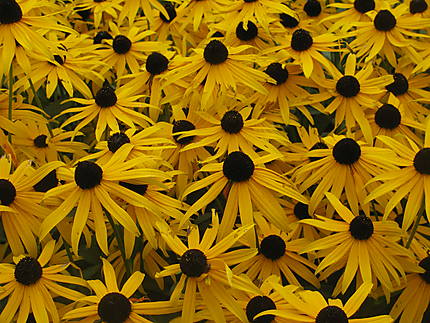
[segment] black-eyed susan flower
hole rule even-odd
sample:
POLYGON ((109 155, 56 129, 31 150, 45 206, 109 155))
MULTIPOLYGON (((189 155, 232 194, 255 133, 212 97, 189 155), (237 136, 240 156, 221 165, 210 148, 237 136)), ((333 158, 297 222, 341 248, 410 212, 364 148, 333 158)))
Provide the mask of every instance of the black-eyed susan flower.
POLYGON ((235 151, 241 151, 254 158, 258 157, 254 147, 266 152, 274 154, 281 154, 273 143, 281 145, 287 145, 289 141, 286 136, 284 136, 272 125, 266 123, 264 118, 259 119, 251 117, 252 107, 236 108, 230 109, 222 107, 218 109, 218 113, 212 114, 203 112, 199 115, 208 122, 208 127, 188 131, 183 135, 178 138, 186 138, 189 136, 199 136, 201 139, 184 147, 182 151, 193 149, 199 147, 210 146, 214 148, 216 153, 209 160, 214 160, 220 157, 235 151))
POLYGON ((255 55, 242 53, 250 47, 246 45, 235 47, 227 47, 224 43, 217 39, 212 39, 206 44, 204 48, 194 48, 194 54, 187 57, 176 56, 173 62, 177 67, 165 75, 166 80, 164 86, 174 83, 180 80, 186 81, 191 84, 189 91, 193 91, 200 84, 204 84, 203 91, 201 94, 201 109, 205 110, 214 104, 216 99, 223 93, 230 89, 237 93, 239 84, 258 92, 266 94, 267 90, 263 87, 262 82, 268 78, 266 74, 250 66, 255 62, 255 55))
POLYGON ((144 207, 147 205, 140 201, 141 196, 119 184, 119 182, 133 179, 135 184, 147 184, 143 179, 151 180, 155 175, 167 180, 169 176, 163 172, 154 169, 136 168, 141 162, 140 158, 126 161, 127 151, 131 150, 132 146, 122 146, 112 157, 108 162, 102 165, 89 161, 78 162, 75 167, 62 169, 62 179, 66 183, 48 191, 43 198, 56 197, 62 199, 58 207, 47 216, 41 224, 40 235, 41 240, 76 207, 71 234, 72 247, 74 252, 78 254, 79 241, 83 230, 87 223, 90 211, 94 219, 95 233, 97 242, 103 252, 108 255, 107 238, 107 230, 105 220, 104 209, 122 226, 137 236, 138 230, 136 224, 130 216, 111 196, 119 198, 130 204, 144 207))
POLYGON ((310 104, 321 111, 323 107, 319 105, 320 98, 313 99, 311 93, 304 88, 318 88, 317 84, 311 80, 299 75, 303 72, 300 66, 295 64, 282 64, 278 62, 271 62, 262 70, 272 79, 267 81, 264 85, 269 94, 263 94, 256 92, 249 97, 249 102, 255 105, 252 116, 255 118, 262 116, 264 117, 267 110, 273 113, 280 114, 284 123, 289 125, 290 121, 290 109, 296 108, 301 112, 312 122, 313 120, 309 112, 303 105, 310 104), (292 102, 294 102, 292 107, 292 102))
MULTIPOLYGON (((365 111, 366 117, 368 119, 372 132, 373 137, 380 135, 395 137, 399 140, 412 140, 418 144, 421 142, 421 138, 416 134, 416 130, 424 131, 425 127, 423 124, 409 117, 410 113, 406 112, 407 108, 393 95, 390 95, 388 101, 385 103, 379 103, 378 105, 371 107, 365 111)), ((376 138, 375 145, 381 145, 380 141, 376 138)))
MULTIPOLYGON (((179 88, 174 84, 164 87, 162 82, 165 82, 164 75, 168 73, 172 68, 170 62, 175 53, 172 51, 163 51, 161 52, 153 52, 147 56, 144 66, 140 72, 134 74, 130 74, 123 77, 126 83, 125 86, 134 94, 139 94, 146 93, 149 97, 149 104, 157 107, 161 104, 163 97, 169 97, 169 102, 171 96, 175 96, 179 88)), ((152 120, 157 121, 160 110, 158 109, 150 109, 149 114, 152 120)))
POLYGON ((254 217, 257 229, 259 253, 246 261, 243 261, 232 269, 233 273, 238 274, 245 273, 253 282, 257 279, 262 281, 273 275, 280 277, 284 277, 289 284, 299 286, 301 285, 296 276, 300 277, 317 288, 321 285, 313 272, 317 267, 311 262, 297 253, 309 243, 304 239, 291 239, 288 235, 269 223, 260 214, 255 214, 254 217))
POLYGON ((274 45, 272 38, 255 20, 249 21, 247 25, 243 22, 239 22, 234 30, 230 31, 229 32, 231 23, 227 20, 224 22, 226 31, 225 43, 230 46, 250 45, 254 47, 248 50, 248 52, 253 53, 258 53, 259 50, 262 50, 274 45))
POLYGON ((402 6, 398 6, 392 9, 386 2, 378 11, 374 10, 366 13, 371 19, 371 21, 351 22, 351 25, 356 26, 356 30, 350 32, 349 35, 356 37, 349 45, 356 51, 358 57, 366 56, 365 62, 368 62, 379 55, 386 58, 392 66, 397 66, 396 52, 400 52, 402 47, 406 47, 410 45, 409 37, 423 37, 423 34, 412 31, 422 28, 426 28, 430 21, 429 19, 420 19, 415 17, 405 16, 406 7, 402 6))
POLYGON ((154 15, 154 22, 151 28, 156 34, 156 40, 161 41, 172 40, 173 44, 182 55, 186 55, 188 50, 189 46, 196 47, 197 45, 197 41, 189 31, 183 27, 182 20, 182 13, 178 18, 178 11, 177 4, 171 1, 165 1, 161 3, 166 11, 166 15, 159 11, 154 15))
POLYGON ((344 73, 339 72, 338 70, 333 68, 333 79, 322 78, 317 81, 320 85, 328 90, 328 94, 335 99, 325 107, 324 112, 329 113, 335 113, 335 125, 336 129, 344 120, 348 133, 350 133, 355 125, 358 124, 367 142, 372 144, 373 138, 369 123, 365 116, 364 111, 366 107, 370 107, 376 105, 377 99, 382 97, 385 92, 385 86, 389 85, 393 80, 391 76, 373 77, 373 69, 372 64, 366 64, 361 68, 357 68, 356 55, 350 54, 346 59, 344 73))
POLYGON ((430 76, 424 73, 417 73, 413 72, 416 65, 407 61, 400 60, 398 65, 395 68, 392 74, 393 76, 393 82, 386 86, 386 90, 397 98, 405 107, 404 111, 407 117, 413 119, 423 122, 428 114, 428 109, 423 106, 422 102, 430 101, 430 90, 429 92, 427 86, 430 81, 430 76))
POLYGON ((419 17, 426 18, 430 18, 430 13, 429 6, 426 0, 409 0, 403 4, 407 6, 409 10, 410 15, 416 15, 419 17))
POLYGON ((84 106, 70 108, 61 112, 58 116, 70 113, 77 113, 70 117, 62 124, 62 128, 72 123, 81 120, 73 129, 75 134, 81 129, 93 120, 97 118, 97 123, 95 131, 95 137, 98 142, 107 127, 115 132, 119 132, 118 119, 131 128, 135 128, 135 124, 144 127, 154 122, 147 116, 134 110, 136 108, 148 107, 148 104, 136 101, 145 95, 133 95, 125 86, 115 89, 106 84, 100 89, 99 89, 93 99, 73 98, 69 100, 84 106))
MULTIPOLYGON (((237 302, 245 311, 248 321, 252 323, 263 323, 267 322, 282 323, 288 323, 289 321, 283 318, 270 315, 254 319, 255 316, 262 312, 269 310, 278 310, 287 311, 293 309, 278 292, 274 291, 271 283, 272 277, 263 281, 259 284, 256 287, 247 276, 242 276, 244 279, 249 280, 248 284, 249 288, 245 291, 234 291, 234 296, 237 302)), ((227 322, 233 323, 237 323, 241 322, 238 318, 226 310, 225 310, 224 315, 227 322)), ((210 319, 211 317, 207 310, 203 310, 195 314, 198 319, 210 319)), ((288 288, 295 292, 299 287, 288 284, 288 288)))
POLYGON ((78 302, 86 305, 67 312, 63 317, 64 320, 84 319, 92 322, 98 320, 105 322, 135 323, 140 322, 150 323, 151 321, 140 315, 153 315, 168 314, 180 310, 180 307, 169 302, 144 302, 138 303, 133 301, 131 298, 142 283, 145 275, 138 271, 134 272, 132 276, 125 282, 121 289, 119 289, 114 269, 110 263, 103 258, 103 274, 105 283, 99 280, 90 280, 86 282, 97 295, 84 297, 77 300, 78 302))
MULTIPOLYGON (((197 304, 202 304, 206 309, 210 309, 211 317, 217 321, 224 315, 221 305, 225 307, 243 322, 247 321, 245 311, 237 305, 229 288, 232 287, 236 289, 247 288, 246 281, 232 274, 228 266, 236 264, 247 259, 252 256, 246 248, 239 251, 228 251, 239 239, 251 229, 252 225, 244 226, 232 232, 216 243, 215 242, 219 236, 219 223, 218 216, 213 209, 212 214, 212 227, 207 229, 200 240, 199 235, 199 229, 195 225, 190 229, 187 246, 175 235, 171 233, 166 223, 159 223, 159 229, 162 236, 171 250, 180 257, 179 263, 168 266, 162 271, 157 273, 156 277, 163 277, 181 272, 181 276, 171 295, 170 300, 175 305, 183 297, 182 315, 182 322, 192 322, 197 304)), ((255 248, 254 254, 258 252, 255 248)))
POLYGON ((112 32, 113 39, 107 39, 105 42, 109 44, 108 48, 98 50, 97 55, 109 66, 102 71, 102 73, 106 73, 109 68, 113 69, 117 77, 121 77, 128 74, 127 68, 133 73, 138 73, 142 62, 144 61, 145 56, 145 52, 161 51, 167 46, 161 42, 155 41, 150 41, 148 37, 154 33, 153 31, 144 29, 140 26, 136 25, 132 25, 125 29, 110 21, 109 26, 112 32))
POLYGON ((160 122, 139 131, 135 129, 128 129, 124 132, 114 132, 106 140, 98 142, 94 148, 99 151, 88 155, 80 159, 82 161, 95 159, 101 164, 107 163, 116 151, 126 144, 132 145, 133 147, 127 155, 125 160, 141 157, 144 155, 148 156, 148 160, 142 160, 143 165, 155 167, 165 163, 160 155, 163 150, 168 149, 175 148, 176 146, 173 141, 166 137, 163 133, 164 128, 160 122))
POLYGON ((284 287, 279 284, 274 284, 274 289, 293 307, 295 311, 269 310, 260 313, 256 318, 272 315, 287 319, 289 323, 307 322, 324 323, 328 322, 351 323, 390 323, 394 320, 388 315, 381 315, 368 318, 361 318, 357 319, 351 318, 359 309, 369 294, 372 288, 372 283, 363 283, 347 301, 344 305, 341 299, 330 299, 326 300, 322 294, 318 291, 313 291, 305 290, 294 293, 288 286, 284 287))
POLYGON ((0 199, 1 203, 0 208, 1 211, 0 216, 6 237, 14 255, 24 254, 26 252, 33 256, 37 256, 37 246, 36 239, 40 225, 40 221, 50 213, 50 210, 40 205, 44 193, 34 191, 33 186, 45 177, 50 172, 62 164, 59 162, 53 162, 48 165, 41 166, 36 173, 30 171, 31 165, 31 161, 25 161, 20 163, 13 172, 11 162, 5 156, 0 159, 0 199))
POLYGON ((34 85, 36 91, 43 85, 45 88, 47 98, 51 98, 58 86, 62 86, 70 97, 73 97, 74 93, 78 92, 86 98, 92 97, 91 91, 86 82, 91 81, 101 85, 104 79, 101 74, 97 72, 103 65, 98 58, 91 53, 98 47, 90 42, 89 38, 84 36, 79 38, 71 35, 67 38, 52 45, 52 55, 33 53, 31 55, 32 61, 31 70, 26 73, 26 77, 22 78, 15 83, 15 87, 27 90, 30 88, 29 78, 34 85))
POLYGON ((410 274, 406 276, 406 285, 400 296, 396 301, 391 309, 390 314, 396 321, 398 318, 400 323, 406 323, 423 322, 423 317, 425 312, 428 308, 430 301, 430 257, 422 247, 418 253, 419 261, 419 265, 423 270, 423 272, 410 274))
POLYGON ((32 313, 37 322, 54 322, 59 323, 60 319, 54 297, 60 296, 70 300, 75 301, 86 296, 70 287, 66 287, 58 283, 64 283, 74 285, 87 286, 87 283, 81 278, 68 275, 65 272, 69 264, 59 264, 47 266, 53 256, 55 245, 55 241, 51 240, 44 247, 38 258, 26 255, 21 255, 18 257, 14 257, 15 264, 8 264, 4 263, 0 264, 0 299, 7 299, 7 303, 0 315, 1 322, 12 322, 14 318, 19 322, 26 322, 28 316, 32 313))
POLYGON ((178 106, 172 106, 172 123, 161 125, 170 139, 175 143, 176 147, 172 149, 167 149, 162 152, 163 159, 170 163, 175 169, 182 172, 176 177, 176 190, 177 196, 181 196, 186 186, 192 179, 195 173, 198 169, 198 164, 200 161, 208 159, 211 155, 204 147, 196 147, 198 148, 183 151, 182 149, 188 145, 200 140, 199 136, 180 136, 179 133, 184 134, 184 131, 189 131, 202 128, 206 126, 206 122, 193 110, 179 108, 178 106))
POLYGON ((279 52, 279 55, 283 56, 283 62, 292 58, 296 64, 299 64, 302 68, 305 77, 310 78, 314 70, 314 68, 317 69, 319 74, 323 73, 320 67, 324 66, 331 74, 333 68, 328 59, 321 52, 328 52, 332 51, 336 52, 340 50, 337 42, 341 37, 341 36, 329 33, 320 34, 315 36, 309 31, 305 29, 296 29, 291 35, 279 36, 275 41, 280 44, 264 51, 264 54, 270 54, 274 52, 279 52))
POLYGON ((430 211, 430 184, 428 176, 430 173, 429 164, 430 148, 430 132, 427 124, 424 144, 419 146, 411 141, 408 144, 397 141, 396 139, 384 136, 379 136, 378 139, 395 152, 399 158, 394 161, 401 168, 380 174, 369 181, 371 183, 382 181, 382 183, 377 187, 370 191, 365 201, 367 202, 386 194, 394 191, 385 207, 384 218, 386 218, 390 213, 400 202, 404 197, 408 196, 404 213, 402 228, 407 230, 413 222, 422 204, 425 204, 426 213, 428 218, 430 211))
POLYGON ((299 166, 293 176, 293 179, 300 184, 299 188, 302 192, 315 184, 318 184, 311 196, 309 203, 309 209, 312 214, 323 199, 326 192, 331 192, 339 198, 345 192, 349 205, 356 215, 359 211, 359 206, 369 215, 369 204, 365 202, 366 192, 370 192, 376 185, 365 187, 366 183, 375 176, 380 174, 384 171, 392 170, 397 168, 394 163, 395 153, 389 149, 369 146, 362 142, 343 136, 331 135, 333 136, 323 137, 323 141, 328 147, 308 151, 308 157, 320 157, 303 166, 299 166))
MULTIPOLYGON (((35 16, 31 13, 38 5, 37 1, 11 0, 2 0, 0 3, 0 43, 2 47, 2 62, 0 74, 6 74, 10 70, 13 59, 17 52, 17 43, 28 51, 37 51, 48 55, 52 55, 49 49, 49 43, 47 39, 42 36, 43 35, 36 30, 40 29, 49 30, 56 30, 66 32, 73 32, 70 28, 60 25, 52 15, 39 15, 35 16)), ((50 3, 51 8, 56 5, 50 3)), ((46 7, 46 3, 43 5, 46 7)))
POLYGON ((370 21, 371 19, 366 13, 376 9, 379 10, 381 6, 385 1, 377 0, 345 0, 341 2, 330 3, 326 6, 330 7, 340 9, 339 11, 333 12, 328 16, 323 19, 323 22, 328 21, 333 21, 332 25, 330 26, 328 30, 333 32, 339 30, 343 31, 347 31, 352 28, 351 23, 352 22, 370 21))
POLYGON ((377 281, 381 283, 384 292, 388 300, 391 292, 400 286, 406 275, 406 271, 413 268, 413 254, 398 243, 403 233, 395 221, 374 221, 368 216, 352 212, 346 207, 331 193, 326 193, 326 197, 334 208, 341 220, 336 220, 316 215, 317 219, 304 219, 303 222, 333 233, 328 236, 312 242, 302 249, 303 253, 316 250, 324 251, 324 257, 318 266, 316 273, 320 273, 320 279, 325 279, 338 270, 345 269, 335 288, 333 294, 345 293, 356 276, 357 280, 377 285, 377 281))
POLYGON ((302 21, 312 27, 314 31, 321 32, 325 32, 330 25, 325 18, 330 17, 333 13, 333 9, 327 6, 325 1, 315 0, 299 0, 292 3, 291 2, 291 6, 298 16, 299 21, 302 21))
MULTIPOLYGON (((267 162, 276 159, 276 155, 267 155, 254 159, 239 150, 228 154, 223 163, 208 163, 201 168, 199 172, 209 172, 209 175, 193 183, 186 188, 183 194, 183 198, 194 191, 211 185, 207 192, 196 201, 187 211, 181 222, 184 223, 191 215, 204 208, 220 194, 224 188, 228 187, 227 200, 220 228, 220 237, 225 237, 233 228, 239 212, 242 225, 246 226, 254 223, 253 211, 257 209, 272 223, 280 229, 287 230, 286 224, 284 220, 285 214, 280 204, 279 197, 284 196, 307 204, 307 199, 297 191, 293 183, 283 176, 263 166, 267 162)), ((252 231, 246 238, 251 245, 255 246, 255 235, 252 231)))
MULTIPOLYGON (((23 153, 26 159, 34 159, 38 164, 42 165, 48 162, 59 160, 59 154, 64 153, 72 154, 72 159, 76 159, 85 155, 86 144, 78 141, 70 141, 70 138, 74 137, 75 133, 71 131, 67 131, 57 128, 53 129, 51 133, 48 129, 45 122, 44 124, 30 120, 25 123, 18 121, 14 123, 15 131, 14 130, 13 142, 17 150, 23 153)), ((80 136, 83 134, 79 133, 77 134, 80 136)))

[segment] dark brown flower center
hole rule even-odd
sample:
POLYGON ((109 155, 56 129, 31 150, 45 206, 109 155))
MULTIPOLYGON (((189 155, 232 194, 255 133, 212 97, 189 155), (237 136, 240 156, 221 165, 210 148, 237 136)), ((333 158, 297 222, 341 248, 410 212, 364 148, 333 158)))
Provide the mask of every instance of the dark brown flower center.
POLYGON ((253 162, 249 156, 244 153, 239 151, 236 151, 229 154, 224 161, 223 166, 223 173, 225 177, 234 182, 240 182, 248 180, 253 174, 255 167, 253 162))
POLYGON ((298 220, 309 219, 311 218, 309 214, 308 207, 308 205, 301 202, 299 202, 295 204, 293 212, 294 212, 294 214, 298 220))
POLYGON ((389 31, 393 29, 396 25, 396 19, 394 15, 388 10, 383 9, 385 10, 380 10, 377 14, 374 19, 374 25, 377 30, 382 31, 389 31))
POLYGON ((182 273, 189 277, 200 277, 204 273, 209 272, 210 267, 208 263, 207 264, 207 259, 205 255, 201 250, 195 249, 188 249, 181 257, 180 262, 180 266, 182 273))
POLYGON ((127 37, 123 35, 119 35, 115 37, 113 41, 113 47, 114 51, 118 54, 126 54, 131 48, 132 44, 131 40, 127 37))
POLYGON ((357 216, 351 221, 350 226, 350 232, 353 237, 358 240, 365 240, 369 239, 372 235, 374 231, 374 228, 372 220, 369 217, 362 215, 358 216, 357 216))
POLYGON ((276 306, 272 299, 266 296, 256 296, 250 299, 246 307, 246 314, 249 322, 254 323, 270 323, 275 319, 274 315, 264 315, 258 318, 254 319, 256 315, 263 312, 267 310, 272 310, 276 309, 276 306))
POLYGON ((0 197, 1 205, 8 206, 14 202, 16 195, 16 190, 14 185, 8 180, 4 179, 0 179, 0 197))
POLYGON ((244 28, 244 26, 243 21, 239 23, 236 29, 236 34, 237 38, 243 41, 249 41, 257 37, 258 33, 258 29, 256 25, 252 22, 248 20, 247 29, 244 28))
POLYGON ((115 105, 117 101, 117 97, 115 93, 115 90, 109 86, 103 86, 97 93, 95 97, 95 102, 99 107, 104 108, 110 107, 115 105))
POLYGON ((284 240, 280 236, 276 235, 269 235, 262 240, 260 244, 259 251, 267 258, 271 260, 276 260, 280 258, 285 254, 286 248, 286 244, 284 240))
POLYGON ((295 31, 294 30, 291 41, 291 48, 296 51, 304 51, 308 49, 312 46, 313 42, 313 39, 309 32, 303 29, 299 29, 295 31))
POLYGON ((409 9, 411 14, 421 13, 425 12, 428 8, 428 5, 425 0, 413 0, 410 2, 409 9))
POLYGON ((399 73, 395 73, 394 75, 393 73, 394 82, 386 86, 386 89, 390 92, 397 96, 404 94, 408 91, 409 87, 409 83, 407 79, 403 74, 399 73))
POLYGON ((320 310, 315 320, 315 323, 348 323, 348 318, 345 312, 340 308, 336 306, 328 306, 320 310))
POLYGON ((391 104, 387 104, 389 103, 383 105, 376 111, 375 116, 375 123, 380 127, 386 129, 394 129, 398 127, 400 125, 401 121, 401 116, 400 112, 396 107, 391 104))
POLYGON ((297 19, 292 16, 285 13, 282 13, 278 16, 280 16, 280 21, 282 25, 286 28, 294 28, 298 26, 299 22, 297 19))
POLYGON ((58 184, 58 180, 55 168, 54 170, 53 170, 49 173, 41 180, 33 186, 34 190, 37 192, 46 192, 51 189, 57 186, 58 184))
POLYGON ((320 2, 317 0, 308 0, 304 6, 304 10, 306 14, 310 17, 315 17, 319 16, 322 10, 322 8, 320 2))
POLYGON ((117 132, 119 133, 115 133, 108 138, 107 141, 107 145, 109 150, 114 153, 121 147, 125 144, 128 143, 130 143, 130 139, 129 138, 126 134, 122 132, 117 132))
POLYGON ((39 262, 34 258, 28 256, 21 259, 18 263, 15 268, 14 275, 16 281, 24 285, 28 286, 33 284, 37 282, 42 276, 43 271, 41 266, 39 262))
POLYGON ((16 1, 12 0, 0 0, 0 24, 10 24, 18 22, 22 19, 22 10, 18 3, 16 1))
POLYGON ((46 141, 47 137, 46 135, 42 134, 33 139, 34 146, 38 148, 44 148, 48 147, 48 145, 46 141))
POLYGON ((222 63, 226 61, 229 53, 227 48, 226 47, 221 41, 217 40, 211 40, 206 46, 204 50, 204 59, 209 63, 213 65, 217 65, 222 63))
POLYGON ((361 155, 361 149, 359 144, 354 140, 350 138, 343 138, 334 145, 332 153, 334 158, 338 163, 346 165, 351 165, 358 161, 361 155))
POLYGON ((288 78, 289 74, 288 70, 287 69, 282 67, 282 64, 275 62, 276 63, 271 63, 265 70, 264 72, 274 79, 276 81, 276 85, 280 85, 286 82, 288 78))
POLYGON ((181 135, 175 135, 175 133, 180 132, 194 130, 195 128, 194 124, 187 120, 178 120, 173 122, 173 127, 172 132, 174 140, 178 143, 184 145, 188 144, 192 142, 194 138, 194 136, 189 136, 180 138, 181 135))
POLYGON ((235 110, 231 110, 226 112, 223 116, 221 120, 221 125, 222 129, 228 133, 233 134, 239 133, 242 128, 243 128, 244 124, 244 122, 241 114, 235 110))
POLYGON ((363 14, 367 12, 375 9, 375 4, 374 0, 355 0, 354 3, 354 8, 359 12, 363 14))
POLYGON ((95 163, 90 161, 82 161, 77 164, 74 177, 76 184, 82 189, 90 189, 100 184, 103 176, 103 171, 101 167, 95 163))
POLYGON ((342 77, 337 81, 336 86, 336 91, 341 95, 347 98, 353 97, 357 95, 360 91, 360 84, 356 77, 349 75, 347 75, 342 77))
POLYGON ((418 172, 425 175, 430 175, 430 148, 424 148, 419 151, 415 155, 413 164, 417 172, 418 172))
POLYGON ((157 75, 167 70, 169 61, 168 60, 163 54, 156 52, 152 52, 148 57, 145 66, 147 71, 153 75, 157 75))
POLYGON ((122 294, 117 292, 113 292, 107 294, 103 296, 98 305, 98 314, 103 322, 112 323, 122 323, 126 321, 132 311, 132 307, 130 301, 122 294))

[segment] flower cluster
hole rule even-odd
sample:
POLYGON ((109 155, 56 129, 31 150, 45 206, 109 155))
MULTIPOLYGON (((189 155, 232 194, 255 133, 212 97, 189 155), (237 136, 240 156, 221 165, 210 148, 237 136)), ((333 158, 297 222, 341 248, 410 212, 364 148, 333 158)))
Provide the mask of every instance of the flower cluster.
POLYGON ((0 0, 0 257, 0 322, 199 322, 342 322, 429 322, 430 292, 430 0, 302 0, 281 2, 274 0, 0 0))

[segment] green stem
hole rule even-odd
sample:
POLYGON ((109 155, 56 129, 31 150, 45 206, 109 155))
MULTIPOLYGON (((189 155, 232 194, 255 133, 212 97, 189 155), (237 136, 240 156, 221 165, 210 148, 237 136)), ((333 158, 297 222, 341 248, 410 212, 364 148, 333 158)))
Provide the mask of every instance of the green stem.
POLYGON ((124 243, 120 233, 117 226, 114 221, 111 215, 106 211, 105 213, 108 220, 114 231, 114 234, 116 239, 125 265, 127 279, 131 276, 131 265, 126 256, 124 243))
MULTIPOLYGON (((12 110, 13 98, 13 82, 14 84, 13 75, 13 64, 11 63, 9 71, 9 81, 8 90, 9 88, 8 95, 8 119, 12 121, 12 116, 13 108, 12 110)), ((8 137, 9 142, 11 142, 11 135, 9 132, 8 137)))
POLYGON ((418 213, 418 215, 415 222, 410 234, 407 242, 405 247, 408 248, 409 248, 415 235, 419 225, 421 218, 425 212, 425 201, 423 201, 422 205, 418 213))

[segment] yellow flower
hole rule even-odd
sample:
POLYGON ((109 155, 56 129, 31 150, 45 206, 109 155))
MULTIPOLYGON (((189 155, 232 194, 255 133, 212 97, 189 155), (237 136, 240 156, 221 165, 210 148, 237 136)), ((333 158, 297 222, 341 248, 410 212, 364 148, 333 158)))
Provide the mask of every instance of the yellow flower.
POLYGON ((319 228, 333 232, 333 234, 312 242, 302 249, 301 253, 318 250, 324 256, 315 273, 320 273, 320 280, 325 279, 338 270, 346 268, 336 285, 333 294, 345 293, 355 276, 359 282, 372 283, 376 286, 378 280, 381 284, 388 302, 390 293, 400 286, 406 275, 405 271, 413 269, 418 270, 414 267, 412 252, 408 250, 399 244, 402 232, 395 221, 373 221, 369 216, 354 214, 346 207, 331 193, 326 193, 327 198, 336 211, 341 220, 336 220, 316 215, 317 219, 306 219, 301 221, 319 228))
POLYGON ((40 221, 50 213, 50 210, 40 205, 44 193, 34 191, 33 186, 45 177, 49 173, 60 166, 62 162, 54 162, 43 166, 35 172, 31 171, 31 161, 23 161, 11 174, 12 166, 10 162, 5 156, 0 159, 0 198, 1 202, 0 209, 0 216, 8 242, 14 255, 24 254, 26 250, 31 256, 36 256, 37 252, 37 246, 36 239, 40 225, 40 221))
MULTIPOLYGON (((191 215, 204 208, 220 194, 224 188, 228 187, 228 194, 225 208, 220 228, 220 237, 224 237, 233 229, 238 213, 240 217, 242 225, 249 225, 254 223, 253 210, 257 209, 272 223, 280 229, 287 230, 287 226, 284 220, 285 213, 280 204, 279 197, 282 195, 307 204, 307 199, 301 195, 287 178, 261 165, 275 159, 274 155, 267 155, 253 160, 246 154, 240 151, 236 151, 229 154, 222 163, 208 163, 201 168, 200 172, 213 173, 193 183, 187 187, 183 194, 183 198, 193 192, 208 186, 212 185, 187 211, 181 222, 184 223, 191 215)), ((256 246, 255 233, 251 231, 246 238, 250 245, 256 246)))
POLYGON ((326 301, 319 291, 311 291, 305 290, 294 293, 290 286, 282 287, 279 283, 274 283, 274 288, 283 298, 287 302, 293 307, 293 310, 285 311, 276 309, 262 312, 258 314, 254 320, 263 316, 274 315, 278 317, 286 319, 289 323, 310 322, 320 323, 327 322, 371 323, 392 323, 393 319, 388 315, 382 315, 368 318, 354 319, 351 318, 358 310, 369 294, 372 288, 372 283, 363 283, 348 300, 345 304, 339 299, 330 299, 326 301))
POLYGON ((111 264, 107 260, 103 259, 103 272, 105 283, 99 280, 90 280, 86 282, 95 293, 94 296, 81 297, 77 302, 87 305, 72 310, 68 312, 63 316, 63 320, 72 320, 82 318, 92 322, 99 320, 106 322, 138 323, 141 322, 150 323, 152 322, 139 315, 154 315, 167 314, 177 312, 181 308, 166 301, 156 302, 149 302, 135 303, 131 298, 142 283, 145 275, 138 271, 134 272, 130 278, 126 281, 120 290, 116 279, 115 272, 111 264))
POLYGON ((300 282, 297 280, 296 275, 316 287, 320 287, 319 281, 312 272, 317 268, 314 264, 304 257, 298 255, 298 252, 309 243, 304 239, 292 239, 285 233, 269 223, 259 214, 255 214, 254 217, 258 228, 257 232, 258 236, 259 253, 248 260, 242 262, 233 268, 233 273, 238 274, 245 273, 253 282, 257 279, 261 281, 266 279, 273 274, 279 277, 284 277, 289 284, 300 286, 300 282))
POLYGON ((125 145, 118 150, 106 164, 101 165, 88 161, 77 162, 77 167, 60 169, 66 184, 50 189, 43 198, 58 197, 63 200, 58 207, 47 216, 42 223, 40 231, 41 240, 76 207, 71 234, 72 247, 74 252, 78 254, 79 241, 83 230, 87 223, 90 211, 94 219, 96 240, 103 253, 108 254, 107 239, 107 232, 103 208, 126 229, 138 236, 138 230, 136 224, 130 216, 110 195, 117 197, 130 204, 144 207, 148 204, 142 203, 140 195, 120 185, 120 181, 132 180, 138 184, 146 184, 154 178, 171 179, 164 172, 153 169, 137 168, 141 161, 141 158, 125 161, 127 154, 133 147, 125 145))
POLYGON ((268 78, 266 74, 250 66, 255 62, 255 55, 242 53, 250 47, 246 45, 235 47, 227 47, 224 43, 217 39, 211 39, 205 46, 205 48, 194 48, 194 54, 187 57, 176 56, 172 63, 178 66, 165 75, 166 80, 164 86, 183 80, 189 83, 190 86, 186 93, 194 91, 200 84, 204 83, 203 92, 201 95, 201 110, 206 110, 215 103, 215 99, 219 97, 229 89, 237 93, 239 83, 255 91, 266 94, 267 90, 263 87, 262 82, 268 78))
POLYGON ((97 117, 97 123, 95 131, 96 140, 99 141, 103 133, 107 127, 115 132, 119 132, 118 120, 123 122, 129 127, 134 129, 136 124, 144 127, 154 122, 150 118, 145 115, 134 110, 134 108, 147 107, 148 104, 136 101, 145 95, 136 95, 132 96, 131 92, 123 86, 115 90, 110 86, 105 84, 96 94, 94 99, 89 99, 73 98, 69 100, 83 105, 82 107, 75 107, 64 110, 58 116, 70 113, 77 113, 66 120, 62 125, 63 128, 76 121, 81 120, 74 129, 75 134, 81 129, 97 117))
MULTIPOLYGON (((180 257, 179 263, 167 266, 164 270, 156 274, 156 277, 163 277, 181 272, 181 277, 170 297, 172 303, 176 305, 184 290, 182 312, 182 322, 193 322, 193 318, 197 304, 201 303, 208 310, 214 320, 219 321, 224 315, 221 305, 225 307, 243 322, 247 321, 246 316, 242 308, 238 307, 231 290, 227 287, 231 286, 236 289, 244 289, 251 288, 244 279, 232 274, 228 266, 236 264, 253 256, 248 249, 244 249, 227 252, 245 233, 252 229, 251 225, 237 229, 216 243, 218 237, 219 227, 218 215, 212 210, 212 228, 208 228, 200 240, 199 235, 199 229, 195 226, 191 227, 188 237, 188 247, 175 235, 173 235, 166 223, 159 223, 159 230, 170 249, 180 257)), ((258 251, 254 249, 254 255, 258 251)))
MULTIPOLYGON (((52 15, 31 16, 31 11, 39 6, 38 0, 18 0, 18 2, 14 0, 3 0, 0 4, 0 44, 3 48, 2 52, 2 63, 0 67, 0 76, 6 73, 10 70, 13 59, 17 53, 17 43, 28 51, 36 51, 52 57, 52 55, 49 49, 49 41, 39 33, 35 31, 35 27, 45 30, 56 30, 71 33, 74 31, 67 27, 59 25, 56 20, 52 15)), ((50 7, 56 7, 51 2, 50 7)))
POLYGON ((0 315, 0 322, 12 322, 17 313, 17 323, 22 323, 26 322, 28 315, 32 313, 37 322, 52 322, 57 323, 61 321, 54 301, 54 297, 60 296, 75 301, 85 296, 85 295, 70 288, 65 287, 57 283, 63 283, 84 286, 88 286, 84 279, 60 273, 67 269, 68 264, 63 264, 47 266, 47 265, 54 253, 55 241, 51 240, 43 249, 38 258, 22 255, 14 258, 15 265, 9 264, 0 264, 0 299, 8 298, 7 304, 3 309, 0 315))

